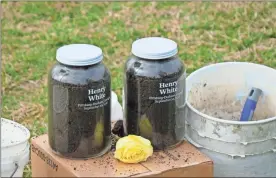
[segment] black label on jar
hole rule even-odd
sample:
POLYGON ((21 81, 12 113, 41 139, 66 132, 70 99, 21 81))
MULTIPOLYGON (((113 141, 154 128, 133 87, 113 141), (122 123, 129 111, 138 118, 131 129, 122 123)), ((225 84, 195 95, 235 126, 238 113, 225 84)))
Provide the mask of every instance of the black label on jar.
MULTIPOLYGON (((158 87, 159 92, 159 96, 151 96, 150 95, 149 100, 154 100, 155 103, 159 103, 171 101, 176 99, 176 97, 179 97, 179 91, 177 95, 177 91, 178 89, 177 87, 177 83, 175 80, 174 82, 164 83, 159 83, 159 89, 158 87)), ((181 92, 183 92, 182 90, 181 92)))
POLYGON ((110 100, 110 94, 107 94, 107 91, 105 86, 100 86, 102 87, 98 87, 85 89, 83 91, 79 91, 79 92, 83 93, 79 95, 83 95, 87 98, 82 100, 78 101, 77 105, 77 109, 80 110, 88 111, 91 110, 106 106, 107 105, 109 100, 110 100))
MULTIPOLYGON (((185 82, 185 76, 186 78, 185 72, 179 79, 174 81, 170 81, 166 82, 166 81, 159 82, 157 87, 159 87, 155 89, 159 91, 153 93, 156 93, 156 96, 149 96, 148 100, 153 100, 155 104, 156 103, 163 103, 171 101, 176 101, 182 98, 179 97, 183 97, 184 88, 185 82)), ((180 105, 182 104, 178 102, 180 105)), ((184 104, 183 102, 182 105, 184 104)))
POLYGON ((92 87, 64 87, 59 85, 55 85, 54 87, 53 85, 53 104, 55 112, 60 113, 64 111, 67 107, 72 108, 72 107, 80 111, 88 111, 96 109, 103 107, 107 105, 110 99, 110 95, 107 90, 107 87, 103 86, 91 88, 92 87))

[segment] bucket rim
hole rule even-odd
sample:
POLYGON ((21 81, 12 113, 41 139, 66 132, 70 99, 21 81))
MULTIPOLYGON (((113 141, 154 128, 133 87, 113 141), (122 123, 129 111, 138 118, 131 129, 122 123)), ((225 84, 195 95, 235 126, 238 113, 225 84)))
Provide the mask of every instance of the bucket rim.
MULTIPOLYGON (((23 143, 28 142, 28 141, 30 137, 30 131, 24 126, 23 125, 11 120, 4 118, 1 117, 1 125, 3 121, 5 122, 14 124, 24 131, 26 134, 24 138, 25 139, 21 139, 23 140, 15 143, 9 144, 11 145, 2 146, 2 144, 1 145, 1 149, 6 148, 7 148, 19 145, 23 143)), ((0 141, 2 142, 2 140, 0 141)))
MULTIPOLYGON (((237 121, 225 120, 214 117, 203 113, 198 110, 189 103, 188 98, 188 91, 185 92, 187 92, 186 103, 189 109, 190 109, 197 114, 207 119, 217 122, 229 124, 238 125, 252 125, 263 124, 274 121, 276 120, 276 116, 261 120, 255 121, 247 121, 249 122, 237 121)), ((234 65, 246 65, 255 66, 269 70, 276 72, 276 70, 272 68, 267 66, 249 62, 221 62, 219 63, 211 64, 203 67, 193 72, 186 78, 186 82, 188 83, 188 82, 192 77, 205 70, 211 68, 215 66, 222 66, 231 64, 234 65)))

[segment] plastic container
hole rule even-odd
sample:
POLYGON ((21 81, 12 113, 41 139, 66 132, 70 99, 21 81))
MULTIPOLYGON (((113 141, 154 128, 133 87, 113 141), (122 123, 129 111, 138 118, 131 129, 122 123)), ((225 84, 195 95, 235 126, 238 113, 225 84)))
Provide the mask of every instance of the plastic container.
POLYGON ((111 98, 111 121, 115 121, 122 120, 123 118, 123 112, 122 107, 118 100, 118 98, 115 92, 112 91, 111 98))
POLYGON ((97 157, 102 155, 109 151, 111 144, 111 79, 109 71, 102 62, 103 58, 102 50, 94 45, 82 44, 73 44, 61 47, 57 50, 56 57, 58 63, 54 65, 49 75, 49 106, 48 133, 50 146, 55 153, 70 158, 84 158, 97 157))
POLYGON ((214 161, 214 177, 235 177, 242 176, 255 177, 276 176, 276 110, 276 87, 275 83, 276 73, 274 69, 261 65, 243 62, 228 62, 209 65, 194 72, 187 77, 187 100, 186 135, 186 139, 197 147, 214 161), (242 121, 232 120, 231 117, 218 118, 206 113, 208 109, 202 109, 202 106, 220 111, 222 107, 228 105, 229 113, 240 112, 247 96, 252 87, 257 87, 263 91, 263 96, 260 98, 252 121, 242 121), (242 103, 239 109, 235 108, 237 103, 242 103), (263 120, 258 120, 258 118, 263 118, 263 120))
POLYGON ((25 165, 27 165, 29 161, 29 145, 28 141, 30 137, 30 133, 28 129, 23 126, 22 125, 7 119, 1 118, 1 177, 21 177, 23 176, 23 172, 25 165))
POLYGON ((181 142, 184 135, 184 116, 185 94, 185 81, 186 73, 184 65, 177 55, 178 49, 177 44, 173 41, 165 38, 153 37, 143 38, 136 41, 132 44, 132 55, 126 63, 125 67, 123 103, 124 113, 124 126, 125 134, 132 134, 139 135, 150 140, 155 150, 159 150, 175 146, 180 142, 181 142))

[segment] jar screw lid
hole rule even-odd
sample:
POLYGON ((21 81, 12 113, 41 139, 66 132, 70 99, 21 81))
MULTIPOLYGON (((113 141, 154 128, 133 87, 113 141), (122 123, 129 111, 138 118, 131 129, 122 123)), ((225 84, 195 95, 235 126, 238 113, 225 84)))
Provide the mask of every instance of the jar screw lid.
POLYGON ((159 59, 163 59, 171 57, 177 54, 178 50, 177 43, 172 40, 166 38, 158 37, 146 37, 148 38, 144 38, 136 40, 132 45, 132 54, 138 57, 148 59, 155 59, 155 60, 159 59))
POLYGON ((103 55, 102 50, 98 47, 93 45, 87 44, 69 44, 71 45, 66 45, 59 48, 58 49, 56 53, 56 59, 61 63, 66 65, 77 66, 83 66, 92 65, 98 63, 103 60, 103 55))

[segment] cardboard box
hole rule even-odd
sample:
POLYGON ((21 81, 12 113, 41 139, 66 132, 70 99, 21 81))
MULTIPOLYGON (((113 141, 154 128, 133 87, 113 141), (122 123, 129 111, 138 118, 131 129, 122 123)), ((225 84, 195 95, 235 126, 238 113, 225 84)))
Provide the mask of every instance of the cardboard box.
POLYGON ((113 153, 110 152, 99 158, 84 160, 72 160, 60 157, 54 154, 51 150, 48 144, 48 135, 43 135, 32 139, 31 152, 32 174, 33 177, 213 177, 213 164, 211 160, 200 152, 190 144, 186 142, 183 143, 177 147, 166 151, 155 152, 147 161, 137 164, 125 164, 113 158, 113 153))

